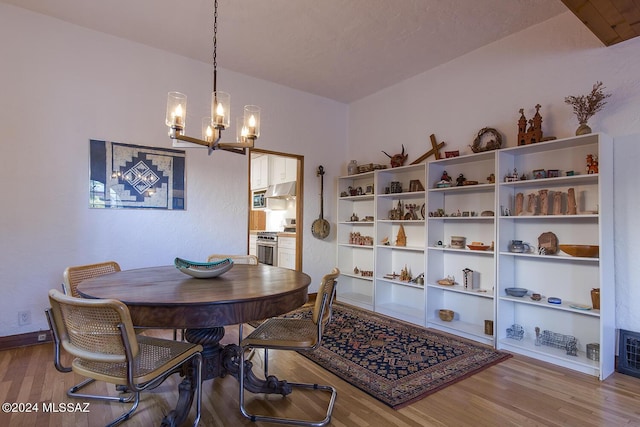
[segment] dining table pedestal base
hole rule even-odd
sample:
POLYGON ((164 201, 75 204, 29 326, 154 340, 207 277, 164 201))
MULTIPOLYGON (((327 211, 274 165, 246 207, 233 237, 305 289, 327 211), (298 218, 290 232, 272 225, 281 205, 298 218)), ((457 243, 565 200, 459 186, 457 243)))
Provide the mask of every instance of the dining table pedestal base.
MULTIPOLYGON (((225 333, 224 326, 204 329, 187 329, 185 333, 185 339, 189 342, 202 345, 203 364, 202 375, 203 380, 213 379, 230 375, 239 380, 239 365, 242 348, 236 344, 228 344, 223 346, 219 343, 225 333)), ((245 361, 244 376, 245 389, 253 393, 260 393, 288 395, 292 392, 292 386, 284 380, 279 380, 274 376, 263 379, 256 376, 252 370, 253 364, 249 361, 245 361)))

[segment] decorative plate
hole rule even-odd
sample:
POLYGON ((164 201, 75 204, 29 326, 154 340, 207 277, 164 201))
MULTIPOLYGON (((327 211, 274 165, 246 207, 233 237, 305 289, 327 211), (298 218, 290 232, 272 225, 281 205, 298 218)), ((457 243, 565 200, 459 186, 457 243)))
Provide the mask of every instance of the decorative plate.
POLYGON ((467 245, 470 250, 483 251, 485 251, 491 247, 488 245, 467 245))
POLYGON ((592 308, 592 307, 588 305, 578 304, 570 304, 570 307, 575 309, 582 310, 591 310, 592 308))
POLYGON ((176 257, 174 261, 175 266, 182 272, 195 278, 211 278, 219 276, 232 268, 234 263, 229 257, 220 261, 212 262, 196 262, 190 261, 176 257))

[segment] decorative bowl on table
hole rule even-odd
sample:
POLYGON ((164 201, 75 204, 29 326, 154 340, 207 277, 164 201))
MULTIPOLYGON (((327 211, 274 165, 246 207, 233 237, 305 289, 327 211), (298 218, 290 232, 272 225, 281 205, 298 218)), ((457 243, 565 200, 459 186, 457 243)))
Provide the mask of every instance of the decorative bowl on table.
POLYGON ((173 264, 182 272, 195 278, 211 278, 219 276, 232 268, 234 263, 230 257, 219 261, 211 262, 195 262, 176 257, 173 264))
POLYGON ((444 321, 452 321, 454 317, 454 311, 447 309, 440 309, 438 313, 439 314, 439 318, 444 321))
POLYGON ((563 244, 559 245, 560 250, 572 256, 577 257, 598 257, 599 253, 599 245, 581 245, 563 244))
POLYGON ((505 291, 507 295, 517 297, 522 297, 526 295, 528 291, 526 288, 518 288, 512 287, 514 288, 506 288, 505 291))

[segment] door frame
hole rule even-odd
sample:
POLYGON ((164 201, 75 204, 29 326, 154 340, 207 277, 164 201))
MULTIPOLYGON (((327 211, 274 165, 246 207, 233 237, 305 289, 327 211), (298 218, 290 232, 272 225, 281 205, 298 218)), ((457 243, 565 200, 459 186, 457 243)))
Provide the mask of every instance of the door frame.
MULTIPOLYGON (((295 270, 302 271, 302 253, 303 241, 302 234, 303 225, 303 216, 304 196, 303 192, 304 186, 304 156, 290 153, 280 152, 256 148, 249 148, 248 177, 247 204, 250 212, 252 205, 251 180, 251 153, 258 153, 293 158, 297 160, 296 189, 296 253, 295 270)), ((248 214, 247 219, 247 230, 250 230, 250 219, 248 214)), ((247 233, 247 248, 249 248, 249 233, 247 233)))

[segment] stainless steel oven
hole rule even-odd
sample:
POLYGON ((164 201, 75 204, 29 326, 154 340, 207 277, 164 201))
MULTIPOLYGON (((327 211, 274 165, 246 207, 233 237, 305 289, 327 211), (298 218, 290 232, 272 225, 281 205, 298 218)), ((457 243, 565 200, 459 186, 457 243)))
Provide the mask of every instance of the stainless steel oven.
POLYGON ((266 232, 258 232, 256 243, 256 250, 259 263, 270 265, 277 266, 277 232, 266 232))

